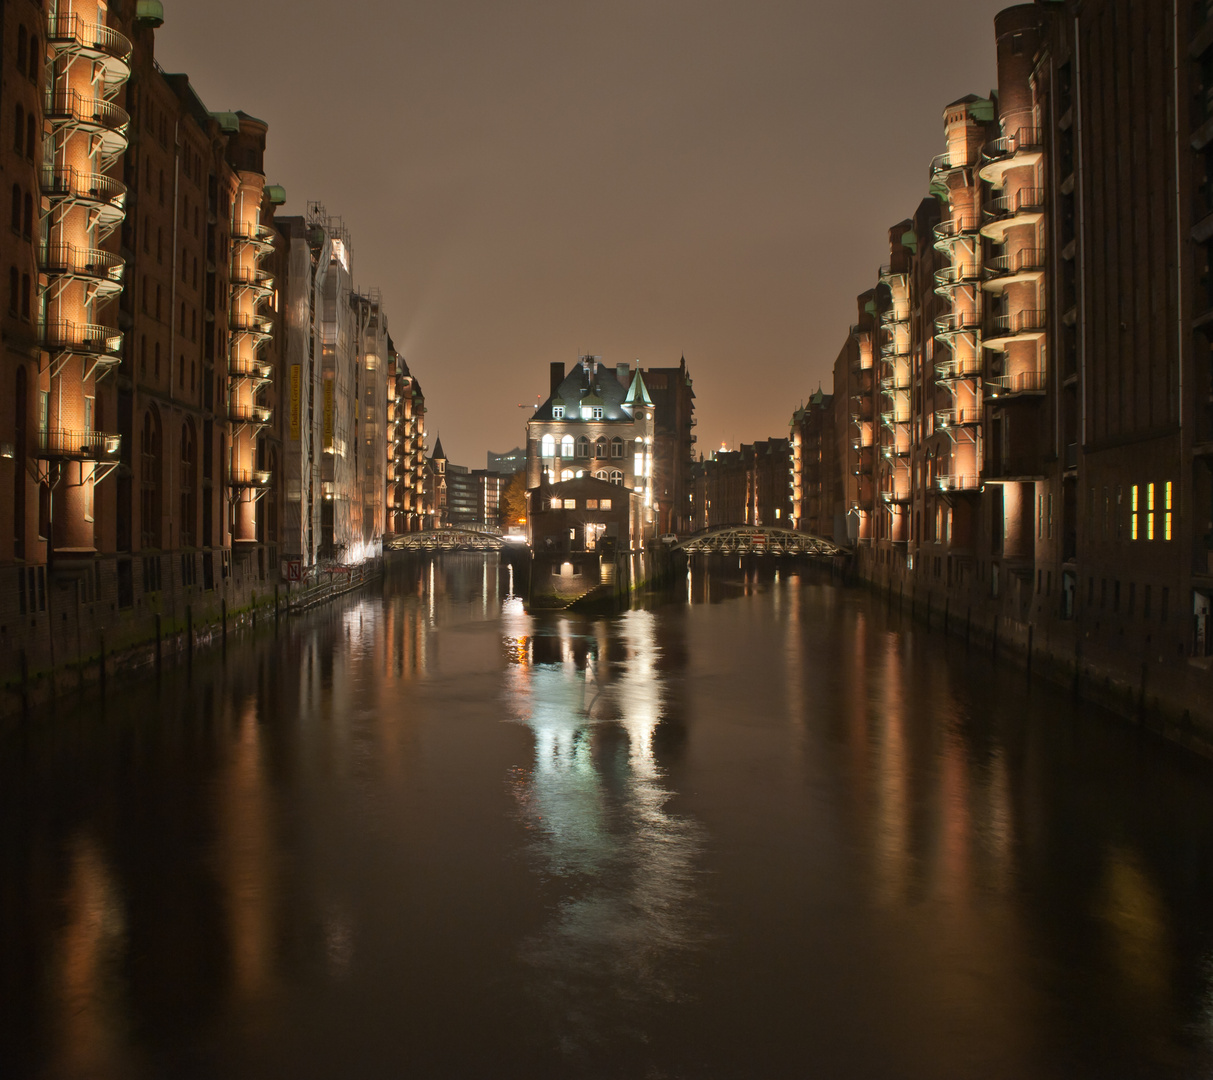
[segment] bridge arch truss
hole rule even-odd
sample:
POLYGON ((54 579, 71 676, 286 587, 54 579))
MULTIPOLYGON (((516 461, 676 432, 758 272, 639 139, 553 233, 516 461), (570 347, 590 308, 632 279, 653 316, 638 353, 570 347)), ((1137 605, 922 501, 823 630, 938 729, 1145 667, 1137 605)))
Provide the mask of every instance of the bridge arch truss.
POLYGON ((833 557, 845 554, 844 549, 824 538, 812 534, 783 528, 741 525, 713 527, 696 533, 674 546, 674 550, 680 550, 690 553, 711 553, 749 555, 833 557))

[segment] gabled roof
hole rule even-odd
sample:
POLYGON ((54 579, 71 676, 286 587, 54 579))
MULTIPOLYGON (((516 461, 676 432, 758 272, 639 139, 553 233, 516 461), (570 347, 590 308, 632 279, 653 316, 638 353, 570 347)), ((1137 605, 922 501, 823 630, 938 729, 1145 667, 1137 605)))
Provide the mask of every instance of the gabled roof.
POLYGON ((616 377, 615 370, 599 363, 592 375, 586 365, 579 363, 575 364, 553 394, 536 409, 530 419, 538 421, 552 420, 552 406, 565 406, 567 419, 576 419, 574 412, 584 404, 603 408, 603 420, 631 423, 633 418, 625 407, 625 390, 616 377))

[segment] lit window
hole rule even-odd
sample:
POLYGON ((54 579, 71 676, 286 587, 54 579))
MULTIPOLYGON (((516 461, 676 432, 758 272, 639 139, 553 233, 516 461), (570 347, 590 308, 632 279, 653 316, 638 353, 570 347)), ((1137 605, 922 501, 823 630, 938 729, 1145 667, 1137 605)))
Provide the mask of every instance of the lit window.
POLYGON ((564 499, 564 509, 576 509, 576 499, 564 499))
POLYGON ((561 480, 562 482, 574 479, 574 472, 570 469, 564 469, 561 473, 561 480))
POLYGON ((592 419, 599 420, 603 418, 603 407, 594 406, 592 410, 592 419))
POLYGON ((562 458, 573 458, 575 451, 575 443, 572 435, 565 435, 561 441, 561 454, 562 458))
POLYGON ((1154 505, 1155 487, 1154 483, 1147 484, 1147 513, 1146 517, 1147 531, 1147 540, 1154 540, 1154 505))
POLYGON ((610 483, 622 485, 624 480, 622 471, 618 470, 612 470, 610 474, 610 483))
POLYGON ((1131 492, 1130 523, 1130 539, 1136 541, 1138 538, 1138 508, 1139 490, 1138 485, 1131 485, 1131 492))
POLYGON ((588 510, 594 510, 598 509, 598 499, 587 499, 585 503, 585 508, 588 510))
POLYGON ((551 507, 553 510, 562 509, 563 507, 563 500, 559 498, 551 498, 551 507))
POLYGON ((623 458, 623 442, 618 436, 611 440, 611 458, 623 458))
POLYGON ((612 507, 612 499, 600 499, 599 502, 599 508, 602 510, 610 510, 612 507))
POLYGON ((1172 482, 1166 481, 1164 491, 1164 509, 1165 513, 1164 520, 1164 540, 1168 541, 1172 541, 1172 517, 1173 501, 1172 482))
POLYGON ((642 476, 644 472, 644 457, 643 453, 636 453, 634 456, 634 476, 642 476))
POLYGON ((541 456, 544 458, 551 458, 555 456, 555 440, 553 436, 549 434, 543 436, 541 440, 541 456))
POLYGON ((552 418, 558 420, 564 418, 564 406, 552 406, 552 418))

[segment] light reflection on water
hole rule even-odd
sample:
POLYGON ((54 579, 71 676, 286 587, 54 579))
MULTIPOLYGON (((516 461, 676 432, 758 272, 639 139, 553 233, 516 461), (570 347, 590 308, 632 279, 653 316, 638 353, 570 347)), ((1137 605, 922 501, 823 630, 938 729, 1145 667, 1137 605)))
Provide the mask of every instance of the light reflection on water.
POLYGON ((670 958, 704 942, 694 885, 700 832, 691 820, 668 811, 670 796, 654 754, 653 733, 662 720, 663 683, 654 665, 659 652, 653 614, 632 610, 611 627, 559 621, 539 642, 544 661, 535 662, 533 629, 524 614, 511 613, 507 651, 515 670, 505 700, 511 717, 533 731, 534 764, 514 770, 512 787, 522 821, 533 836, 530 855, 538 874, 557 883, 560 896, 548 925, 523 943, 520 955, 537 970, 536 982, 565 1052, 591 1051, 607 1044, 624 1013, 657 1001, 671 1003, 687 999, 692 991, 670 958))
POLYGON ((1208 1074, 1213 1026, 1213 788, 1208 769, 1068 700, 807 571, 731 563, 689 568, 683 597, 606 618, 527 614, 508 569, 477 557, 393 569, 380 596, 367 596, 261 638, 238 639, 230 653, 77 711, 7 734, 0 757, 0 1060, 18 1075, 57 1077, 423 1075, 718 1077, 1193 1077, 1208 1074))

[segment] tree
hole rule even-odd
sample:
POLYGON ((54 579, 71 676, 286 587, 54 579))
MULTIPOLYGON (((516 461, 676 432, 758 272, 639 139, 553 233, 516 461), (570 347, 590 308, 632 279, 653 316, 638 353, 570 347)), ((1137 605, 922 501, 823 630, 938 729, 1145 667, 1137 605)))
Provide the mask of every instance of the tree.
POLYGON ((527 511, 526 490, 526 475, 524 470, 513 475, 503 493, 501 500, 500 514, 501 526, 506 527, 525 524, 527 511))

